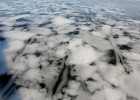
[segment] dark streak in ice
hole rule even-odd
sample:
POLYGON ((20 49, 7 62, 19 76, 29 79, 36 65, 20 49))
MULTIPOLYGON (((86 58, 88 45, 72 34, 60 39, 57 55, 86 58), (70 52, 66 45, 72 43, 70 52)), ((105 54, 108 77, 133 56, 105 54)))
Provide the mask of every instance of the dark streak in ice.
MULTIPOLYGON (((58 79, 55 84, 53 90, 53 95, 56 93, 59 86, 63 80, 64 76, 65 69, 66 70, 67 70, 66 66, 67 67, 64 61, 64 65, 58 77, 58 79)), ((66 61, 67 57, 67 55, 65 59, 66 61)), ((67 72, 67 74, 68 74, 68 73, 67 72)))
POLYGON ((0 37, 0 41, 4 41, 5 39, 6 38, 0 37))
POLYGON ((4 24, 0 24, 0 27, 6 26, 4 24))
POLYGON ((126 45, 119 45, 119 48, 122 50, 128 50, 128 51, 132 49, 132 48, 126 45))
POLYGON ((0 97, 4 98, 3 99, 3 100, 7 100, 6 99, 10 94, 12 94, 16 87, 17 87, 15 83, 14 82, 14 78, 13 80, 12 75, 3 74, 5 75, 1 75, 0 78, 0 97))
POLYGON ((58 79, 56 83, 55 84, 54 88, 53 89, 53 95, 56 93, 57 89, 60 84, 62 80, 63 73, 65 69, 65 67, 63 67, 62 71, 61 71, 58 79))
POLYGON ((73 32, 69 32, 68 35, 78 35, 79 33, 79 31, 75 31, 73 32))
POLYGON ((13 29, 18 28, 28 29, 29 24, 24 24, 20 25, 13 25, 13 29))
POLYGON ((90 63, 91 66, 95 66, 96 64, 96 62, 94 62, 90 63))
POLYGON ((43 54, 42 53, 37 51, 38 52, 36 52, 33 54, 37 57, 39 57, 43 54))
POLYGON ((20 18, 15 21, 17 22, 32 22, 29 20, 24 18, 20 18))
POLYGON ((109 56, 108 63, 111 64, 116 65, 116 59, 114 50, 109 50, 107 54, 109 56))
POLYGON ((0 90, 6 83, 7 85, 7 83, 11 77, 11 75, 3 74, 5 75, 0 75, 0 90))
POLYGON ((127 32, 123 32, 124 37, 125 36, 129 36, 131 34, 127 32))
POLYGON ((89 78, 85 81, 97 81, 92 78, 89 78))
POLYGON ((39 83, 39 84, 42 89, 46 87, 47 86, 43 83, 39 83))
POLYGON ((115 34, 117 35, 113 35, 113 38, 119 38, 119 35, 115 34))
POLYGON ((38 25, 38 27, 43 27, 47 25, 52 24, 52 23, 53 22, 49 21, 38 25))

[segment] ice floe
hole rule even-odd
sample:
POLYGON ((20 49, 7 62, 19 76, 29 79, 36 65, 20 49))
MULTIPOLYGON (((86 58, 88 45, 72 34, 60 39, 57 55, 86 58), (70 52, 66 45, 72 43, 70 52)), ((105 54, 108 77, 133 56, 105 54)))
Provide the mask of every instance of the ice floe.
POLYGON ((140 86, 140 77, 139 79, 140 71, 139 64, 140 58, 140 37, 139 33, 140 21, 132 17, 122 10, 116 7, 117 1, 111 2, 110 0, 103 3, 103 0, 95 2, 80 0, 81 1, 67 0, 62 0, 58 1, 54 0, 48 1, 37 0, 25 1, 7 1, 1 0, 0 3, 0 65, 0 99, 7 100, 139 100, 140 86))

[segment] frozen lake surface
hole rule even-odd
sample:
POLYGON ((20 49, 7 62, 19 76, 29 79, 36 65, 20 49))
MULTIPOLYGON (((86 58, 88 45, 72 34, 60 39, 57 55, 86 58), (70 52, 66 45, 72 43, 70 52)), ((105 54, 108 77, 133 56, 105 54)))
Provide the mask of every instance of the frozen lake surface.
POLYGON ((140 0, 0 0, 0 100, 140 100, 140 29, 140 0))

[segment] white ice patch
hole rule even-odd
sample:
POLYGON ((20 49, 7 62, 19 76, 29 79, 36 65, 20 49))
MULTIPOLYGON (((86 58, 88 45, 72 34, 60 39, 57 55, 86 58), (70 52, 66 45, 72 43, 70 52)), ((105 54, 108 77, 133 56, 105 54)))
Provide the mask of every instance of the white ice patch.
POLYGON ((40 74, 41 76, 39 69, 29 69, 23 76, 24 79, 26 80, 35 81, 39 81, 41 78, 40 74))
POLYGON ((111 83, 116 85, 117 87, 119 83, 118 80, 120 77, 120 76, 123 72, 122 66, 120 65, 117 66, 109 65, 105 63, 102 62, 98 64, 98 69, 101 74, 105 79, 111 83))
POLYGON ((3 33, 4 37, 11 39, 18 40, 25 40, 33 36, 33 33, 26 32, 16 31, 7 31, 3 33))
POLYGON ((93 35, 101 38, 105 38, 106 36, 106 35, 99 31, 94 31, 90 33, 93 35))
POLYGON ((133 68, 133 72, 136 72, 134 71, 139 72, 140 72, 140 66, 139 68, 140 62, 140 61, 137 61, 133 60, 135 61, 131 60, 127 60, 127 63, 133 68))
POLYGON ((124 57, 127 57, 125 58, 130 59, 134 61, 134 60, 139 61, 140 61, 140 54, 138 53, 132 52, 128 52, 126 51, 122 53, 124 57))
POLYGON ((61 26, 57 28, 57 32, 60 34, 65 34, 70 32, 74 32, 72 31, 76 30, 76 27, 72 25, 63 25, 65 26, 61 26))
POLYGON ((93 63, 91 62, 96 61, 98 57, 97 58, 97 53, 92 47, 85 45, 87 46, 81 46, 75 47, 71 49, 71 55, 69 57, 69 62, 70 64, 74 64, 83 65, 93 63))
POLYGON ((79 94, 75 100, 91 100, 93 99, 90 99, 90 95, 88 93, 81 90, 79 90, 79 94))
POLYGON ((108 19, 106 22, 106 24, 111 25, 115 25, 116 21, 112 19, 108 19))
POLYGON ((31 16, 28 14, 24 14, 22 15, 17 15, 13 17, 11 17, 7 20, 9 21, 11 21, 21 18, 25 18, 31 16))
POLYGON ((124 24, 118 24, 118 21, 115 27, 117 29, 125 30, 129 28, 128 27, 123 25, 124 24))
POLYGON ((56 51, 56 56, 62 58, 66 55, 66 49, 62 47, 59 47, 56 51))
POLYGON ((68 85, 69 87, 70 88, 66 89, 66 93, 71 94, 69 95, 76 96, 78 94, 78 90, 80 86, 80 84, 78 82, 74 81, 70 81, 68 85))
MULTIPOLYGON (((100 91, 102 92, 99 91, 98 93, 98 91, 94 93, 91 97, 92 98, 88 100, 105 100, 105 96, 104 92, 100 91)), ((88 99, 84 99, 82 100, 86 100, 88 99)))
POLYGON ((49 48, 51 48, 55 47, 56 43, 55 45, 55 42, 51 41, 47 41, 49 42, 47 43, 49 48))
POLYGON ((125 45, 131 42, 135 42, 128 37, 121 37, 119 38, 118 38, 115 40, 117 44, 121 45, 125 45))
MULTIPOLYGON (((22 64, 25 62, 21 63, 17 63, 12 67, 10 72, 16 74, 20 74, 24 72, 24 71, 28 69, 28 68, 26 64, 22 64)), ((20 59, 21 59, 21 58, 20 57, 20 59)))
POLYGON ((59 17, 61 16, 57 17, 56 17, 53 21, 56 26, 62 26, 60 25, 70 24, 74 22, 73 20, 67 19, 63 17, 59 17))
POLYGON ((78 39, 76 38, 72 40, 71 40, 68 47, 70 49, 72 49, 78 46, 82 45, 82 41, 83 43, 82 39, 78 39))
POLYGON ((92 81, 87 81, 86 83, 88 88, 90 92, 94 92, 98 89, 102 89, 103 83, 102 85, 101 81, 94 81, 96 82, 92 81))
POLYGON ((39 64, 40 59, 34 55, 30 55, 30 57, 29 55, 27 59, 29 60, 26 62, 29 66, 27 67, 32 68, 36 68, 40 65, 39 64))
POLYGON ((34 27, 30 27, 29 30, 30 28, 30 32, 38 34, 47 35, 51 34, 52 33, 50 29, 46 28, 34 27))
POLYGON ((80 80, 85 81, 92 76, 93 75, 91 74, 95 72, 95 68, 93 66, 87 65, 78 65, 80 66, 75 66, 75 68, 77 75, 80 80))
POLYGON ((139 75, 140 77, 140 71, 135 71, 133 72, 129 75, 122 75, 122 76, 119 81, 121 87, 124 91, 130 95, 131 95, 139 99, 140 99, 140 94, 139 96, 140 92, 140 80, 139 75))
POLYGON ((27 53, 32 53, 37 51, 38 50, 39 52, 40 48, 42 51, 44 47, 45 48, 47 46, 39 46, 39 44, 38 43, 34 43, 31 45, 26 45, 26 48, 25 49, 27 53))
POLYGON ((116 34, 120 36, 124 35, 123 34, 123 31, 119 29, 114 28, 111 30, 111 34, 116 35, 116 34))
POLYGON ((78 26, 78 28, 82 30, 87 30, 85 31, 92 29, 88 26, 83 26, 85 25, 81 26, 78 26))
POLYGON ((102 33, 106 34, 106 35, 110 34, 111 28, 111 26, 107 25, 103 25, 101 28, 102 33))
POLYGON ((108 87, 106 86, 104 90, 105 95, 106 99, 107 100, 126 100, 126 99, 125 92, 124 94, 121 90, 115 89, 110 88, 112 87, 108 87))
POLYGON ((19 99, 26 100, 46 100, 45 97, 45 95, 37 90, 33 89, 24 88, 20 88, 20 89, 9 97, 8 100, 21 100, 19 99))
POLYGON ((5 31, 11 31, 12 29, 12 27, 10 26, 2 26, 1 28, 0 26, 0 30, 5 31))
POLYGON ((24 45, 23 41, 15 40, 11 41, 8 41, 8 48, 7 46, 6 51, 10 52, 15 51, 17 51, 23 48, 24 46, 24 45))
POLYGON ((82 33, 81 31, 81 36, 84 41, 90 45, 95 47, 99 49, 100 50, 106 50, 113 49, 109 41, 106 40, 98 37, 96 36, 90 35, 88 32, 84 31, 82 33))

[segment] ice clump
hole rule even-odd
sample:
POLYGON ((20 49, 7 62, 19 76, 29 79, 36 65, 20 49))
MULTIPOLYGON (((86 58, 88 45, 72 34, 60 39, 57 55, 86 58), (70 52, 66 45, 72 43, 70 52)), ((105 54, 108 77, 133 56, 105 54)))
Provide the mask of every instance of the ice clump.
POLYGON ((71 54, 69 58, 69 62, 70 64, 74 64, 81 65, 88 64, 92 63, 92 62, 97 60, 98 59, 96 51, 91 47, 87 45, 85 46, 81 46, 72 48, 71 50, 71 54))
POLYGON ((81 31, 81 36, 84 41, 85 42, 92 46, 93 46, 98 49, 103 51, 107 50, 112 49, 112 47, 109 41, 106 40, 98 37, 96 36, 90 35, 88 32, 84 31, 82 33, 81 31))
POLYGON ((68 19, 67 19, 63 17, 59 16, 60 17, 57 17, 53 20, 55 25, 58 26, 60 26, 73 23, 75 21, 68 19))
POLYGON ((25 40, 33 36, 33 33, 26 32, 16 31, 6 31, 5 33, 4 31, 4 36, 9 39, 21 40, 25 40))
POLYGON ((127 94, 128 92, 128 94, 140 99, 140 94, 139 96, 140 90, 140 81, 139 74, 140 76, 140 71, 134 71, 133 73, 129 75, 125 75, 125 74, 121 76, 119 81, 121 89, 122 88, 127 94))
POLYGON ((111 26, 107 25, 103 25, 101 29, 104 34, 109 35, 111 30, 111 26))
POLYGON ((57 32, 60 34, 64 34, 75 31, 76 29, 76 27, 72 25, 63 25, 65 26, 61 26, 57 28, 57 32))
POLYGON ((105 95, 107 100, 126 100, 126 99, 125 92, 124 94, 121 90, 117 89, 114 89, 110 87, 108 87, 106 86, 104 90, 105 95))

